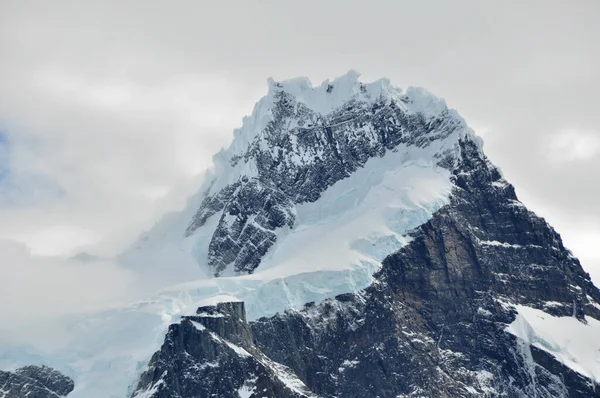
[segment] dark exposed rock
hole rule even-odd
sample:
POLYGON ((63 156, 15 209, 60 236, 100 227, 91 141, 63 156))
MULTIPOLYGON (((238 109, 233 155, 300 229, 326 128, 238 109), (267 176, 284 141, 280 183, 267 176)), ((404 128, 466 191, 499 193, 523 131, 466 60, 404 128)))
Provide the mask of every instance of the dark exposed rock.
POLYGON ((580 264, 563 245, 559 235, 541 218, 529 211, 518 201, 513 188, 484 156, 473 142, 467 139, 460 142, 459 155, 452 170, 454 187, 449 204, 440 209, 429 221, 412 231, 412 242, 386 258, 372 285, 360 293, 341 295, 323 302, 308 304, 302 311, 292 311, 246 324, 240 307, 229 304, 199 310, 199 314, 171 327, 161 350, 154 355, 148 371, 141 377, 139 391, 156 389, 155 397, 233 396, 245 381, 257 378, 266 392, 252 396, 294 396, 276 389, 277 377, 269 373, 273 363, 283 364, 315 395, 325 397, 591 397, 600 395, 593 382, 557 361, 553 356, 522 341, 507 332, 506 327, 516 318, 515 303, 547 311, 556 316, 575 316, 583 323, 587 317, 599 318, 600 293, 580 264), (228 348, 227 341, 245 349, 249 356, 243 356, 228 348), (194 326, 193 321, 205 326, 203 331, 194 326))
POLYGON ((0 371, 0 397, 5 398, 52 398, 65 397, 74 390, 74 381, 57 371, 47 366, 42 366, 30 365, 11 371, 0 371))

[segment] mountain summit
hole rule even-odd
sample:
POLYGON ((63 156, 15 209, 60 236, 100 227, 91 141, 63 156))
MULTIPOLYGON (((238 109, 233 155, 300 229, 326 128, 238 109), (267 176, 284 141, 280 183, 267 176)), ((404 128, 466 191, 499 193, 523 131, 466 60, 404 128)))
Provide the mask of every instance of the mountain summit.
MULTIPOLYGON (((132 394, 136 397, 574 397, 600 396, 595 387, 600 376, 600 293, 552 227, 519 202, 513 187, 483 153, 481 141, 445 102, 421 89, 400 90, 385 79, 363 84, 354 71, 314 88, 304 77, 282 82, 269 81, 269 91, 236 133, 231 147, 215 155, 215 167, 200 195, 191 200, 188 208, 161 230, 177 234, 187 252, 208 273, 207 280, 183 285, 194 298, 223 295, 187 314, 170 326, 163 345, 153 356, 132 394)), ((151 231, 145 240, 157 242, 151 231)))
POLYGON ((268 95, 259 102, 252 117, 245 121, 229 150, 221 152, 215 159, 217 174, 202 203, 186 230, 186 236, 191 236, 216 214, 218 219, 208 246, 207 263, 217 276, 225 271, 251 273, 261 264, 265 255, 274 247, 285 228, 292 231, 305 220, 298 217, 298 207, 306 203, 317 203, 330 187, 352 175, 370 160, 401 152, 405 159, 396 159, 395 164, 405 164, 420 159, 429 161, 432 167, 453 168, 457 161, 459 140, 474 136, 463 121, 440 100, 422 90, 410 89, 405 92, 394 88, 386 79, 367 84, 359 82, 357 73, 351 73, 315 88, 305 79, 296 79, 279 83, 271 81, 268 95))

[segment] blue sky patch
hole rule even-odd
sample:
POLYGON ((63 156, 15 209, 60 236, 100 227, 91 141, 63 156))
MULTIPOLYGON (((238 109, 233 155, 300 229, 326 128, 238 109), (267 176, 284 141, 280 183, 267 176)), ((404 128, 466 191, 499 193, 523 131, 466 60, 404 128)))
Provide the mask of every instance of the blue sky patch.
POLYGON ((53 179, 46 175, 28 172, 23 172, 15 174, 11 164, 12 160, 12 145, 8 135, 0 129, 0 207, 4 208, 11 207, 33 207, 51 200, 60 200, 66 196, 66 191, 53 179))
POLYGON ((7 180, 10 174, 9 151, 8 138, 5 133, 0 130, 0 184, 7 180))

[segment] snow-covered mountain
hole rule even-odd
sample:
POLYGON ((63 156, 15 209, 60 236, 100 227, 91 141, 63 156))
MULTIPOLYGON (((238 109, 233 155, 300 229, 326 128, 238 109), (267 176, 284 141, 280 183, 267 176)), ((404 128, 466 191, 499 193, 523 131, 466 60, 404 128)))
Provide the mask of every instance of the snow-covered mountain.
POLYGON ((305 77, 276 83, 270 79, 268 92, 235 132, 231 147, 218 153, 204 183, 182 211, 167 215, 119 258, 122 264, 146 276, 160 291, 145 301, 72 320, 73 343, 50 355, 19 349, 0 354, 0 364, 23 365, 39 360, 72 378, 76 387, 69 397, 323 397, 594 396, 600 373, 600 293, 573 255, 563 245, 559 236, 545 221, 523 207, 510 184, 484 155, 481 141, 454 110, 424 89, 397 89, 386 79, 364 84, 354 71, 315 87, 305 77))
POLYGON ((207 175, 205 184, 182 212, 171 215, 142 237, 132 250, 123 255, 123 261, 147 274, 156 274, 159 281, 188 282, 174 288, 235 296, 247 302, 249 315, 254 318, 368 286, 384 258, 408 243, 407 232, 421 224, 448 201, 451 190, 450 171, 460 155, 458 140, 468 138, 479 145, 479 140, 455 111, 448 109, 444 102, 422 89, 411 88, 405 91, 393 87, 386 78, 367 84, 358 81, 359 73, 352 72, 314 88, 305 77, 281 82, 269 81, 269 93, 257 103, 251 116, 244 119, 242 127, 235 131, 231 146, 214 156, 214 169, 207 175))

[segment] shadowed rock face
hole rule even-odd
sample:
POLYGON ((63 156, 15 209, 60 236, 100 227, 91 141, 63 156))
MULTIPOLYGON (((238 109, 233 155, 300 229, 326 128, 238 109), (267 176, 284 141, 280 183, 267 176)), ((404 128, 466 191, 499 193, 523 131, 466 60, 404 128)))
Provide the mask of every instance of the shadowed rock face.
POLYGON ((74 388, 73 380, 63 375, 59 372, 51 368, 44 366, 38 366, 30 365, 18 369, 14 371, 0 371, 0 397, 5 398, 55 398, 67 396, 74 388))
POLYGON ((209 309, 199 309, 197 317, 188 317, 171 327, 163 346, 153 357, 149 369, 142 377, 138 391, 158 391, 150 397, 233 397, 244 382, 252 392, 251 397, 271 396, 288 397, 291 392, 276 389, 282 379, 268 372, 281 364, 287 366, 286 375, 302 382, 301 394, 329 397, 583 397, 600 396, 593 382, 563 365, 546 352, 530 346, 504 330, 516 317, 513 303, 541 309, 556 316, 575 316, 583 323, 587 317, 600 318, 597 306, 600 294, 578 262, 563 245, 559 235, 542 219, 526 209, 517 199, 514 190, 471 141, 460 141, 460 158, 453 170, 454 187, 450 203, 441 209, 426 223, 412 231, 412 242, 386 259, 372 286, 357 294, 345 294, 324 302, 308 304, 302 311, 292 311, 246 324, 239 304, 226 304, 209 309), (227 342, 243 347, 249 356, 240 355, 228 348, 227 342), (192 322, 201 323, 206 328, 200 331, 192 322), (224 343, 212 337, 211 332, 223 339, 224 343))

